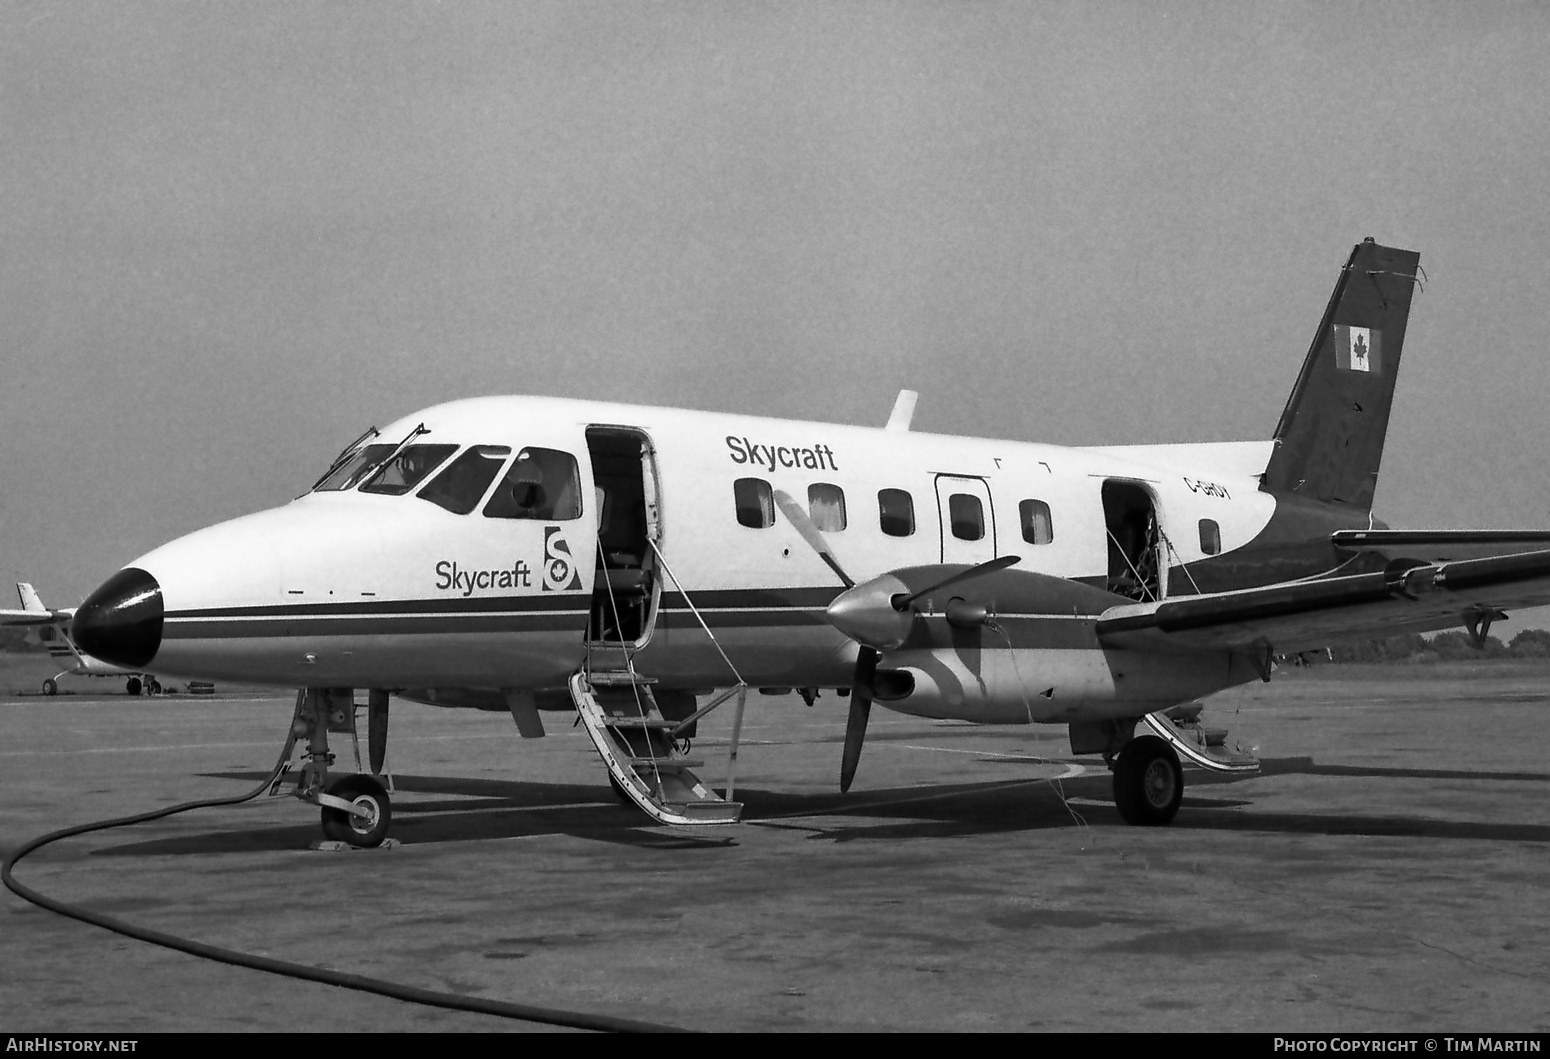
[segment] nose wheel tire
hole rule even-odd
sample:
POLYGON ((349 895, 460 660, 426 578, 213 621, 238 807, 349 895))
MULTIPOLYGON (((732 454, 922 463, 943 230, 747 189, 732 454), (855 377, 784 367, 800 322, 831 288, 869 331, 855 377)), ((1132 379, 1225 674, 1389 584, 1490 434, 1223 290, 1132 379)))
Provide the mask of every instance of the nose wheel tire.
POLYGON ((343 842, 358 848, 375 848, 383 842, 391 822, 391 809, 388 795, 384 787, 373 777, 363 773, 344 777, 329 786, 326 792, 367 810, 367 817, 359 817, 330 806, 323 806, 321 813, 323 831, 327 839, 343 842))
POLYGON ((1181 804, 1184 784, 1181 766, 1173 749, 1161 738, 1154 736, 1142 736, 1127 743, 1120 752, 1113 774, 1113 788, 1115 804, 1124 820, 1134 825, 1155 826, 1167 824, 1174 818, 1181 804))
POLYGON ((42 693, 46 696, 52 696, 56 695, 58 690, 57 683, 53 678, 47 678, 42 685, 42 693))

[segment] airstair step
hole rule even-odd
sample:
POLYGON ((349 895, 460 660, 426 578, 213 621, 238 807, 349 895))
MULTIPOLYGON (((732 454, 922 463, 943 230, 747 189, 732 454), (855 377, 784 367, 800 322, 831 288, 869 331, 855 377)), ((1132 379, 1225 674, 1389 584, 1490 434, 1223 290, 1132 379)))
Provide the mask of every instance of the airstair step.
POLYGON ((649 685, 657 683, 657 678, 644 676, 630 671, 594 671, 587 675, 588 683, 595 687, 639 685, 649 685))
POLYGON ((678 724, 659 715, 646 678, 638 678, 626 671, 610 671, 589 675, 580 670, 572 676, 569 687, 579 716, 620 792, 654 820, 668 825, 723 825, 739 822, 741 806, 725 802, 692 772, 704 762, 671 757, 669 730, 678 724), (593 686, 594 679, 604 687, 593 686))
POLYGON ((705 762, 694 760, 647 757, 632 757, 625 759, 634 768, 653 768, 664 771, 680 771, 703 766, 705 762))
POLYGON ((679 815, 707 822, 713 820, 735 822, 739 819, 743 807, 742 803, 717 800, 681 803, 677 802, 664 802, 662 808, 679 815))

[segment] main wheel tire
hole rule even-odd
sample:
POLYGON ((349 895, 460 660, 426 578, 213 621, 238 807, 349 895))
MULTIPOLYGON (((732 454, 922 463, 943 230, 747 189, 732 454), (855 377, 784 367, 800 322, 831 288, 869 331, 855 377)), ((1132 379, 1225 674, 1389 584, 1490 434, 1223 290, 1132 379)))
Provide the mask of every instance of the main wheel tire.
POLYGON ((364 820, 342 810, 326 805, 321 808, 322 828, 326 838, 360 848, 375 848, 383 842, 391 822, 391 809, 389 797, 383 785, 370 775, 354 774, 341 779, 327 787, 327 793, 349 801, 356 806, 366 808, 371 815, 364 820))
POLYGON ((57 682, 52 678, 47 678, 42 685, 42 693, 46 696, 53 696, 57 694, 58 689, 57 682))
POLYGON ((130 677, 126 683, 126 691, 129 696, 133 697, 137 697, 141 694, 142 686, 141 680, 137 677, 130 677))
POLYGON ((1164 740, 1156 736, 1144 736, 1132 740, 1121 750, 1114 770, 1113 787, 1115 804, 1124 820, 1133 825, 1154 826, 1167 824, 1174 818, 1181 804, 1184 785, 1181 767, 1175 752, 1164 740))

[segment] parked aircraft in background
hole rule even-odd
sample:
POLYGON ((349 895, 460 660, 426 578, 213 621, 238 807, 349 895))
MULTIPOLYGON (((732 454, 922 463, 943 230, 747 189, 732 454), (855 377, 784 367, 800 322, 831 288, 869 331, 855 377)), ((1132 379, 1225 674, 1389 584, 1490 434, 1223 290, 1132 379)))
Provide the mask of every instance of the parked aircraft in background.
POLYGON ((390 694, 447 707, 510 710, 523 737, 543 735, 542 710, 578 711, 618 790, 663 823, 730 823, 740 808, 699 782, 684 754, 698 718, 727 700, 741 708, 748 685, 850 695, 841 788, 855 775, 872 703, 909 714, 1001 725, 1066 724, 1074 754, 1101 754, 1114 770, 1114 802, 1130 823, 1164 824, 1177 813, 1184 786, 1180 757, 1209 768, 1255 768, 1194 722, 1198 697, 1270 674, 1273 656, 1392 634, 1465 625, 1480 638, 1507 607, 1550 603, 1550 532, 1415 533, 1387 530, 1370 513, 1420 255, 1366 240, 1346 261, 1271 441, 1078 448, 910 432, 911 394, 883 429, 535 397, 489 397, 438 405, 361 436, 298 501, 189 534, 139 558, 97 588, 74 616, 78 643, 114 664, 194 677, 300 687, 291 738, 306 743, 296 793, 322 807, 326 834, 361 846, 380 843, 392 814, 384 787, 368 774, 329 778, 328 731, 354 733, 354 689, 369 689, 373 771, 379 771, 390 694))
POLYGON ((44 644, 50 656, 66 667, 42 683, 41 692, 51 696, 58 693, 58 680, 67 675, 125 678, 127 693, 135 697, 142 693, 155 694, 162 689, 156 677, 144 672, 114 665, 80 651, 71 639, 70 630, 75 608, 52 610, 45 606, 31 584, 19 582, 16 587, 23 608, 19 610, 0 610, 0 625, 28 626, 30 635, 44 644))

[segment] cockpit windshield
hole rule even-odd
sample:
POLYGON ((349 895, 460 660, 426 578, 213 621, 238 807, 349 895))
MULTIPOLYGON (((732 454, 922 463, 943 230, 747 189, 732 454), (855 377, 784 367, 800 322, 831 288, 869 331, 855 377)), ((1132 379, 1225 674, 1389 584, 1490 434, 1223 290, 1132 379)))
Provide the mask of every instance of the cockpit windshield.
POLYGON ((360 488, 360 492, 390 495, 402 495, 415 487, 459 448, 454 444, 423 444, 404 447, 380 466, 360 488))
POLYGON ((399 448, 395 443, 367 445, 341 461, 314 487, 314 491, 335 491, 351 489, 358 484, 382 461, 399 448))
MULTIPOLYGON (((421 422, 397 444, 370 444, 358 449, 366 440, 381 435, 375 428, 371 428, 337 458, 331 468, 314 487, 312 491, 340 491, 353 488, 361 483, 372 471, 385 462, 397 462, 397 457, 406 451, 414 439, 431 431, 421 422)), ((434 468, 434 463, 426 471, 434 468)))
POLYGON ((423 489, 416 496, 434 503, 455 514, 466 515, 476 507, 510 455, 511 448, 503 446, 477 445, 469 448, 454 460, 423 489))

